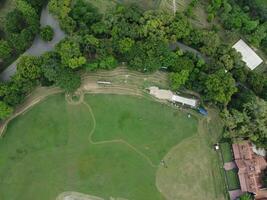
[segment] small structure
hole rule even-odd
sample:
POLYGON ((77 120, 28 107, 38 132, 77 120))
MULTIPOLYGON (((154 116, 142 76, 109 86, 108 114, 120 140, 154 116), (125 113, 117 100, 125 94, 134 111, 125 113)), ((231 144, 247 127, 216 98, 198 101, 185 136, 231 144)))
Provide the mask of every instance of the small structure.
POLYGON ((220 147, 218 143, 217 143, 215 144, 214 145, 214 150, 217 151, 221 148, 220 147))
POLYGON ((235 162, 239 170, 238 175, 242 192, 249 192, 255 194, 256 194, 261 190, 263 186, 261 182, 261 172, 267 167, 267 163, 264 157, 256 155, 253 151, 252 149, 252 145, 249 141, 245 141, 241 143, 236 143, 232 145, 233 150, 234 154, 235 162))
POLYGON ((198 110, 199 113, 205 116, 209 115, 208 114, 208 111, 204 108, 203 107, 199 107, 198 110))
POLYGON ((181 103, 183 105, 187 105, 193 108, 195 108, 197 105, 197 100, 189 98, 181 97, 183 96, 173 95, 171 101, 181 103))
POLYGON ((253 49, 248 46, 241 38, 238 42, 233 45, 233 48, 237 50, 236 51, 241 53, 242 57, 242 59, 247 65, 251 70, 255 69, 256 67, 260 65, 263 61, 253 50, 253 49))
POLYGON ((166 100, 176 103, 181 103, 181 104, 189 106, 196 109, 198 101, 196 99, 188 98, 173 94, 170 90, 166 90, 160 89, 157 87, 153 86, 149 88, 150 94, 154 96, 159 99, 166 100))
POLYGON ((111 82, 105 81, 97 81, 98 84, 109 85, 111 85, 111 82))

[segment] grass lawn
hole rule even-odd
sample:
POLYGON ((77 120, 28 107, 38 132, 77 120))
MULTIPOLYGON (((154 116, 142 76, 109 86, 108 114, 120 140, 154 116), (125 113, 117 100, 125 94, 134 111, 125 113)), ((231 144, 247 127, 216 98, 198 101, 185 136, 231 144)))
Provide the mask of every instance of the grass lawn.
POLYGON ((227 180, 228 182, 229 190, 232 190, 240 188, 239 180, 238 177, 237 170, 235 169, 227 171, 226 172, 227 180))
POLYGON ((165 157, 167 168, 161 167, 157 173, 157 185, 166 196, 168 200, 188 200, 186 199, 195 200, 222 200, 226 199, 226 191, 223 173, 220 167, 220 162, 218 154, 212 148, 212 144, 217 141, 220 134, 220 130, 222 130, 222 125, 219 118, 212 111, 208 111, 211 118, 208 123, 204 122, 200 123, 199 127, 198 134, 184 140, 172 149, 165 157))
MULTIPOLYGON (((111 196, 125 198, 131 200, 158 200, 165 199, 156 187, 156 174, 160 161, 172 147, 188 138, 193 137, 197 133, 198 121, 195 117, 188 119, 187 114, 173 109, 168 106, 143 98, 113 95, 85 95, 86 104, 72 105, 66 103, 63 94, 50 97, 10 123, 4 138, 0 140, 0 199, 9 200, 17 199, 24 200, 34 199, 43 200, 55 200, 56 196, 65 191, 74 191, 99 196, 107 199, 111 196), (90 105, 92 109, 92 114, 86 105, 90 105)), ((213 191, 213 188, 205 187, 203 193, 213 191)), ((191 187, 190 182, 184 182, 184 186, 191 187)), ((209 155, 204 162, 209 162, 209 155)), ((197 179, 194 184, 199 184, 197 179)))
POLYGON ((231 149, 231 145, 229 143, 225 142, 226 143, 221 143, 220 146, 224 161, 224 163, 233 161, 233 155, 231 149))

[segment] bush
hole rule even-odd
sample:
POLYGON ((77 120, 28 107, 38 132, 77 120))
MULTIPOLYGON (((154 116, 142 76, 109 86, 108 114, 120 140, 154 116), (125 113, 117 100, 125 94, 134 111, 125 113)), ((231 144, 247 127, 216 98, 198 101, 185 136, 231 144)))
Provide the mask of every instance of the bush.
POLYGON ((46 26, 42 28, 41 29, 40 35, 41 37, 44 41, 50 41, 52 40, 54 35, 54 31, 53 31, 52 27, 48 26, 46 26))

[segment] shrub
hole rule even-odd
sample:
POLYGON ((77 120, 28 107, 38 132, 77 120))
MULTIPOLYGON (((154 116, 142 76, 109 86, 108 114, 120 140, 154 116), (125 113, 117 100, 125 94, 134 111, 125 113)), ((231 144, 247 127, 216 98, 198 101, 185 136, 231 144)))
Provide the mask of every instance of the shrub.
POLYGON ((45 41, 50 41, 52 40, 54 35, 54 31, 53 31, 52 27, 48 26, 46 26, 42 28, 40 34, 41 38, 45 41))

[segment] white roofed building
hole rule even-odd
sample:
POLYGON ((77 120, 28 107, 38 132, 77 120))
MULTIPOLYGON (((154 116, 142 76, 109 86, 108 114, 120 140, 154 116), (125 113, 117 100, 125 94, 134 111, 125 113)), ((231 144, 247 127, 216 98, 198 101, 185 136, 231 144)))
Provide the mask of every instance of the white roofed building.
POLYGON ((241 38, 237 43, 234 44, 233 48, 237 50, 236 51, 241 53, 242 57, 242 59, 247 65, 251 70, 255 69, 256 67, 260 65, 263 61, 255 52, 252 48, 247 45, 241 38))
POLYGON ((174 95, 172 97, 172 101, 174 102, 178 102, 184 105, 187 105, 192 107, 196 107, 197 105, 197 100, 183 97, 182 96, 174 95))

